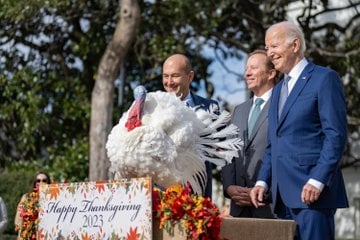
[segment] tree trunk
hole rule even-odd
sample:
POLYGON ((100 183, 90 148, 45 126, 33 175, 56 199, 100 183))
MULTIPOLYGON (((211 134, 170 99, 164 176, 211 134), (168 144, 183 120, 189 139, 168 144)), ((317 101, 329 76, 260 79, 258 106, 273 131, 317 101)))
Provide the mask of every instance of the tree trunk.
POLYGON ((140 21, 140 8, 137 0, 121 0, 120 17, 116 27, 114 35, 110 43, 109 43, 101 60, 98 68, 96 81, 92 92, 91 107, 90 138, 90 153, 89 176, 89 180, 106 180, 109 176, 109 162, 107 156, 105 147, 108 135, 111 129, 112 125, 113 99, 114 87, 114 81, 119 73, 120 66, 123 61, 135 35, 140 21))

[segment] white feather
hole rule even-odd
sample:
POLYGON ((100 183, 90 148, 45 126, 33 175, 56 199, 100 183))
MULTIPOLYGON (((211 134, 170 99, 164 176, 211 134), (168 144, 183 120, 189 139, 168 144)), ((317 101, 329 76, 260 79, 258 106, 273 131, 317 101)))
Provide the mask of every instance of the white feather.
MULTIPOLYGON (((224 111, 219 115, 199 109, 190 109, 178 98, 174 94, 158 91, 147 94, 144 105, 143 116, 140 126, 129 132, 125 127, 128 113, 124 113, 119 122, 112 130, 108 137, 106 147, 111 166, 111 171, 115 173, 115 178, 143 177, 148 176, 152 177, 154 182, 165 187, 178 183, 186 184, 188 181, 195 193, 201 194, 206 182, 206 174, 205 161, 209 161, 215 164, 222 166, 230 162, 233 157, 237 156, 243 142, 238 137, 238 128, 234 125, 227 125, 230 119, 230 114, 224 111)), ((210 107, 210 110, 220 112, 216 105, 210 107)))

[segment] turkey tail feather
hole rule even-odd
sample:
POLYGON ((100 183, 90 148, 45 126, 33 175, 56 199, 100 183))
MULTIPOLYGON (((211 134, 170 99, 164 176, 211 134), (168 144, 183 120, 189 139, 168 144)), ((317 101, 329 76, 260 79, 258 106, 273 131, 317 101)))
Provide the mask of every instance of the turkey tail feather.
POLYGON ((243 142, 241 139, 237 138, 231 138, 223 140, 213 139, 204 138, 200 138, 198 142, 199 144, 204 145, 208 147, 211 147, 215 149, 222 150, 233 150, 237 151, 242 148, 243 142))
POLYGON ((175 170, 174 175, 179 177, 178 181, 185 185, 189 182, 193 191, 201 196, 206 185, 207 177, 206 172, 205 161, 199 161, 199 157, 197 153, 188 151, 185 151, 179 158, 175 165, 173 169, 175 170))
POLYGON ((211 122, 207 124, 206 121, 202 121, 207 125, 203 130, 200 134, 200 135, 204 135, 213 133, 217 132, 217 130, 227 125, 231 119, 231 116, 229 112, 225 111, 222 111, 220 115, 212 114, 210 115, 212 119, 212 121, 211 122))
POLYGON ((232 124, 216 132, 214 132, 209 135, 203 136, 206 138, 223 138, 236 135, 238 134, 238 127, 233 124, 232 124))

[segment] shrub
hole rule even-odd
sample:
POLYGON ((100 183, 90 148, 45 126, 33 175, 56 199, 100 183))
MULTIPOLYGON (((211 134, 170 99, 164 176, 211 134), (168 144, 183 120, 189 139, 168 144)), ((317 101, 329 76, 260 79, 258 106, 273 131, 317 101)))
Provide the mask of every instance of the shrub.
POLYGON ((14 221, 17 205, 21 198, 22 194, 23 194, 31 190, 34 178, 36 172, 29 170, 20 170, 12 171, 8 170, 0 169, 0 195, 3 199, 6 205, 8 214, 8 225, 7 230, 4 232, 11 235, 16 234, 15 230, 14 221))

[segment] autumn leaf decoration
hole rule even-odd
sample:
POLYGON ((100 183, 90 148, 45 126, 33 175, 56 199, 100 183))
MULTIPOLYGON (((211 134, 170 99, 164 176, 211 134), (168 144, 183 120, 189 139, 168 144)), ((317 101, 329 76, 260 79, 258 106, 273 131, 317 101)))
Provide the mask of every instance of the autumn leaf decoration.
POLYGON ((60 190, 58 186, 51 186, 50 185, 49 190, 50 199, 52 199, 56 200, 59 194, 60 194, 60 190))
POLYGON ((20 233, 18 237, 18 240, 36 240, 36 235, 38 223, 39 205, 39 197, 38 192, 30 192, 32 193, 27 193, 19 204, 20 217, 24 220, 23 221, 21 225, 16 227, 16 230, 20 233))
POLYGON ((220 240, 220 226, 221 222, 219 209, 211 202, 210 198, 206 198, 193 194, 189 184, 185 187, 179 184, 176 184, 163 191, 155 187, 153 191, 153 210, 155 214, 160 220, 160 229, 164 229, 171 235, 174 231, 175 224, 178 224, 180 228, 184 230, 186 234, 187 240, 220 240))
POLYGON ((83 234, 81 234, 81 240, 90 240, 91 239, 87 232, 83 234))
POLYGON ((96 185, 95 183, 97 191, 100 193, 103 191, 105 191, 105 184, 108 182, 104 181, 96 181, 96 185))
POLYGON ((130 227, 130 230, 128 234, 127 233, 127 237, 126 240, 138 240, 140 238, 140 234, 138 233, 137 232, 137 228, 136 226, 133 230, 132 227, 130 227))

